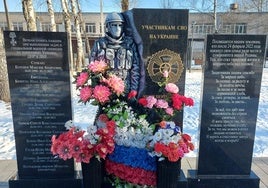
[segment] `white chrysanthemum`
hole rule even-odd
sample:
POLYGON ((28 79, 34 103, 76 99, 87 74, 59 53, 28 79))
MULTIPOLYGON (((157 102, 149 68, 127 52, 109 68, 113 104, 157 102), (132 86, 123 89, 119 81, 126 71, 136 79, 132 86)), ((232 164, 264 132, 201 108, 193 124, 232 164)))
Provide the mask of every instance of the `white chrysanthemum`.
POLYGON ((159 130, 159 132, 156 132, 154 136, 153 140, 156 141, 156 142, 161 140, 162 138, 162 134, 159 130))
POLYGON ((169 136, 167 136, 163 138, 162 141, 165 145, 168 145, 168 143, 173 142, 173 138, 169 136))
POLYGON ((142 133, 148 135, 153 135, 153 130, 149 127, 145 127, 140 131, 144 132, 142 133))
POLYGON ((97 131, 97 126, 93 125, 91 125, 87 127, 87 130, 88 134, 95 134, 97 131))
POLYGON ((129 127, 128 132, 131 134, 135 133, 135 131, 134 127, 129 127))
POLYGON ((177 143, 178 143, 181 138, 181 136, 177 134, 178 135, 173 136, 172 138, 172 142, 177 143))
POLYGON ((106 123, 102 121, 98 120, 96 121, 96 125, 98 128, 102 128, 106 127, 106 123))
POLYGON ((162 129, 163 134, 165 137, 169 137, 173 135, 174 131, 173 133, 173 130, 169 129, 162 129))
POLYGON ((66 129, 69 130, 74 127, 75 127, 72 120, 70 120, 66 122, 65 125, 66 129))
POLYGON ((139 141, 142 141, 144 136, 145 135, 139 134, 137 134, 135 139, 139 141))
POLYGON ((148 154, 152 157, 157 156, 157 157, 161 157, 162 153, 160 153, 162 152, 158 153, 154 151, 153 151, 148 154))
POLYGON ((147 135, 143 133, 138 129, 134 129, 132 128, 127 131, 124 131, 123 128, 118 128, 116 129, 115 142, 119 145, 123 145, 128 147, 145 148, 149 140, 152 135, 153 134, 147 135))
POLYGON ((128 131, 128 128, 127 127, 123 127, 122 130, 123 134, 124 133, 128 131))
POLYGON ((87 84, 87 85, 91 86, 92 84, 92 83, 91 79, 88 79, 87 84))
POLYGON ((176 126, 174 122, 167 122, 168 125, 173 129, 175 129, 176 126))
POLYGON ((88 134, 84 136, 84 139, 88 141, 92 144, 96 144, 99 138, 99 135, 96 135, 88 134))

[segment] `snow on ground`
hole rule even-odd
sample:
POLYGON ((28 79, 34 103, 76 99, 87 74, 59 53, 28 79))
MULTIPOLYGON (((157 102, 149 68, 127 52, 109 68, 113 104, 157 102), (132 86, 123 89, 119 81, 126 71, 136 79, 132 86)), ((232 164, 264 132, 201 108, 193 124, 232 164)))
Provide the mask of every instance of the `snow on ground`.
MULTIPOLYGON (((198 129, 199 125, 199 119, 200 117, 199 112, 200 104, 202 72, 199 70, 192 70, 190 74, 187 70, 186 78, 185 95, 194 99, 195 103, 194 107, 184 109, 184 132, 191 135, 195 145, 198 149, 198 137, 199 133, 198 129)), ((267 93, 268 89, 268 68, 265 68, 263 74, 262 83, 257 121, 257 125, 256 132, 253 156, 258 157, 268 157, 268 114, 268 97, 267 93)), ((0 159, 16 159, 15 147, 14 132, 12 120, 12 114, 10 104, 0 101, 0 159)), ((80 126, 85 127, 90 124, 94 121, 95 113, 97 108, 95 106, 87 105, 78 102, 78 98, 76 94, 75 89, 73 87, 74 93, 72 100, 74 116, 74 120, 75 124, 80 126)), ((188 156, 197 156, 198 150, 197 148, 195 151, 188 154, 188 156)))

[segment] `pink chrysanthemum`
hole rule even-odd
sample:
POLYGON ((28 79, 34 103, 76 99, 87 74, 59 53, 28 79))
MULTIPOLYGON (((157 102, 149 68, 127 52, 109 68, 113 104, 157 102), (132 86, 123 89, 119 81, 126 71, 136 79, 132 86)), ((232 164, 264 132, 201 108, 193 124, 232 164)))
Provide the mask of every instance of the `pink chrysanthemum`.
POLYGON ((109 97, 111 94, 111 93, 108 87, 101 85, 99 85, 95 87, 93 91, 93 95, 95 99, 101 103, 105 103, 105 102, 109 101, 109 97))
POLYGON ((157 108, 162 108, 164 109, 168 108, 168 102, 166 100, 162 99, 158 99, 155 105, 157 108))
POLYGON ((80 92, 80 99, 84 102, 86 102, 91 98, 92 94, 92 89, 89 87, 85 87, 81 89, 80 92))
POLYGON ((118 95, 122 94, 124 91, 125 87, 124 85, 124 81, 120 78, 115 75, 110 75, 108 79, 102 80, 110 87, 111 87, 114 92, 118 95))
POLYGON ((95 61, 90 63, 88 67, 90 71, 95 72, 93 73, 100 72, 104 72, 108 67, 108 65, 102 60, 99 61, 95 60, 95 61))
POLYGON ((77 78, 76 82, 76 86, 80 86, 84 85, 87 81, 89 77, 88 73, 86 72, 81 72, 79 76, 77 78))
POLYGON ((168 83, 165 88, 166 91, 170 93, 174 93, 174 94, 179 92, 179 88, 177 87, 178 86, 173 83, 168 83))
POLYGON ((173 116, 174 110, 173 108, 169 107, 165 109, 165 112, 169 115, 173 116))
POLYGON ((157 101, 157 99, 153 96, 149 96, 145 99, 147 100, 147 104, 146 107, 150 108, 154 107, 152 106, 155 105, 157 101))

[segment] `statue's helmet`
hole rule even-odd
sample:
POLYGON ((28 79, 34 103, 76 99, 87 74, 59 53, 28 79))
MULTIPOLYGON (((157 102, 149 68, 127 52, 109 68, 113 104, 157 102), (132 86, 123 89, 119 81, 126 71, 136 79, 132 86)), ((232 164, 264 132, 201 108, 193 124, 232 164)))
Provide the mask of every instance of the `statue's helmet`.
POLYGON ((106 17, 105 24, 106 26, 108 23, 115 22, 124 22, 124 20, 122 14, 114 12, 113 13, 109 13, 106 17))
POLYGON ((106 18, 105 24, 106 28, 106 33, 110 36, 114 38, 120 38, 122 36, 123 30, 123 24, 124 20, 122 14, 113 12, 115 13, 109 13, 106 18))

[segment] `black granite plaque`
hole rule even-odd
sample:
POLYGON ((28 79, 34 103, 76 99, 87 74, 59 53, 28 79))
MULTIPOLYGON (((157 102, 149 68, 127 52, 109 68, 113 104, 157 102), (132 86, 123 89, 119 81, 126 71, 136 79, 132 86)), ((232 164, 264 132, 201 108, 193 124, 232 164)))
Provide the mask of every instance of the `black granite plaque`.
POLYGON ((240 175, 249 176, 251 172, 251 167, 257 115, 262 74, 266 42, 266 35, 207 35, 207 41, 206 62, 204 71, 203 92, 200 133, 200 141, 198 163, 197 176, 205 176, 210 175, 214 176, 221 175, 231 176, 236 175, 240 175))
POLYGON ((19 179, 23 179, 70 178, 74 178, 74 166, 72 160, 66 161, 54 157, 50 151, 51 143, 51 136, 65 131, 64 123, 72 118, 70 83, 69 71, 67 38, 66 33, 34 32, 24 32, 4 31, 10 90, 15 139, 19 179))
POLYGON ((138 32, 142 39, 143 45, 143 57, 145 62, 146 74, 146 85, 145 94, 154 94, 158 93, 158 87, 157 82, 162 75, 163 70, 167 69, 169 72, 173 83, 177 83, 179 87, 182 95, 184 91, 185 79, 185 75, 186 57, 188 29, 188 10, 168 9, 133 9, 134 22, 138 32))
MULTIPOLYGON (((169 71, 170 82, 177 84, 180 90, 180 94, 184 95, 186 58, 188 29, 188 10, 172 9, 133 9, 134 22, 137 30, 142 40, 143 50, 143 58, 145 63, 146 87, 145 85, 144 95, 154 95, 160 98, 164 96, 159 92, 159 87, 157 83, 163 75, 164 70, 169 71)), ((183 114, 181 113, 173 119, 182 127, 183 125, 183 114)))
MULTIPOLYGON (((142 42, 143 56, 145 67, 146 86, 143 95, 153 95, 158 98, 164 97, 162 93, 159 92, 159 87, 157 82, 160 82, 165 70, 169 72, 169 81, 178 85, 180 91, 179 93, 183 95, 185 86, 185 74, 188 28, 188 10, 168 9, 132 9, 133 15, 134 23, 142 42)), ((178 181, 178 187, 187 187, 187 183, 183 171, 181 171, 178 181)), ((179 113, 173 120, 180 126, 183 127, 183 113, 179 113)))

